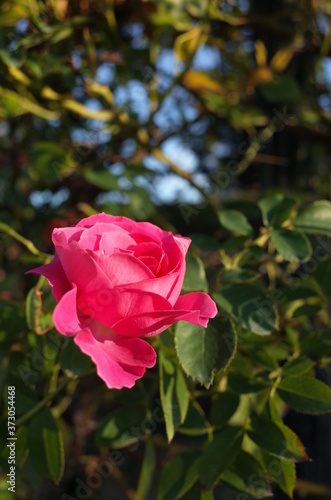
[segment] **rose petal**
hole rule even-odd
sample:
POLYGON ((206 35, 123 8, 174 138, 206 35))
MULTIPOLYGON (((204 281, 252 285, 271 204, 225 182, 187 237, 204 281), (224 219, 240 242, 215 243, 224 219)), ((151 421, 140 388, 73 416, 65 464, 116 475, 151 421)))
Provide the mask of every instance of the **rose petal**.
POLYGON ((152 309, 148 312, 141 314, 133 315, 119 321, 111 327, 117 334, 125 336, 132 336, 132 332, 141 337, 146 337, 160 333, 176 322, 181 320, 205 327, 207 326, 209 318, 214 317, 217 313, 217 309, 215 303, 206 293, 200 292, 194 292, 178 298, 173 310, 163 311, 152 309))
POLYGON ((166 235, 162 241, 162 245, 164 253, 168 256, 168 273, 173 272, 177 277, 176 283, 170 295, 169 300, 173 305, 179 297, 182 287, 186 270, 186 264, 185 257, 188 245, 187 244, 187 238, 177 239, 177 241, 171 233, 166 233, 166 235), (186 241, 184 246, 184 244, 182 240, 186 241))
POLYGON ((122 389, 124 387, 130 388, 134 385, 136 380, 142 376, 145 372, 145 367, 150 368, 154 366, 156 359, 156 354, 153 348, 146 342, 140 339, 127 339, 123 340, 114 335, 111 340, 98 341, 89 330, 83 330, 75 336, 74 341, 79 348, 86 354, 89 355, 96 365, 99 377, 103 379, 108 388, 122 389))
POLYGON ((159 241, 165 231, 150 223, 146 222, 136 222, 128 218, 120 216, 114 216, 103 213, 99 213, 101 214, 96 214, 83 219, 78 223, 76 227, 84 227, 88 228, 93 226, 97 223, 104 223, 111 224, 115 225, 128 232, 132 236, 132 232, 139 235, 144 235, 148 236, 147 242, 151 240, 159 241))
POLYGON ((128 233, 115 230, 110 232, 106 232, 102 234, 100 244, 100 250, 103 250, 106 255, 112 255, 115 249, 122 249, 120 250, 126 249, 135 243, 128 233))
POLYGON ((71 336, 82 330, 82 326, 78 317, 77 312, 76 299, 77 301, 77 289, 75 285, 74 287, 63 296, 55 308, 53 314, 53 321, 55 327, 61 334, 71 336))
POLYGON ((207 293, 203 292, 192 292, 179 297, 173 309, 187 310, 194 311, 199 311, 199 316, 202 322, 197 324, 203 324, 203 320, 208 323, 208 318, 214 318, 218 311, 215 303, 207 293))
POLYGON ((173 298, 173 291, 176 286, 179 277, 179 273, 173 273, 165 276, 143 280, 138 283, 130 284, 125 285, 125 290, 129 290, 132 289, 144 291, 159 295, 164 298, 172 305, 174 305, 178 297, 173 298))
POLYGON ((88 228, 92 227, 97 223, 105 223, 109 224, 113 223, 114 217, 114 216, 107 214, 103 213, 99 213, 82 219, 77 223, 77 227, 81 227, 88 228))
POLYGON ((74 227, 59 228, 55 228, 53 231, 52 236, 52 240, 55 246, 56 246, 55 240, 57 240, 60 238, 64 241, 68 242, 75 241, 79 241, 80 238, 82 233, 83 233, 83 229, 76 226, 72 226, 74 227))
POLYGON ((190 245, 192 241, 191 239, 187 237, 183 237, 179 235, 175 235, 174 238, 177 243, 182 246, 184 253, 185 256, 187 252, 190 245))
POLYGON ((148 337, 162 332, 179 320, 184 320, 195 324, 199 324, 199 311, 173 311, 150 311, 150 312, 134 316, 128 317, 119 321, 112 326, 113 330, 118 334, 126 337, 130 337, 133 335, 140 337, 148 337))
MULTIPOLYGON (((80 296, 77 301, 77 308, 85 315, 112 329, 114 324, 123 319, 132 315, 143 314, 147 314, 151 311, 160 310, 164 311, 172 309, 171 304, 165 299, 159 295, 139 290, 117 287, 119 288, 93 290, 85 293, 80 296)), ((139 332, 133 331, 128 335, 132 337, 139 336, 139 332)))
POLYGON ((26 274, 40 274, 46 277, 52 288, 52 292, 56 300, 59 301, 64 294, 72 288, 65 274, 59 258, 56 253, 52 262, 33 269, 27 272, 26 274))
POLYGON ((111 285, 109 278, 104 274, 102 270, 88 252, 84 249, 75 241, 68 243, 63 240, 63 235, 57 233, 54 237, 56 244, 56 250, 65 274, 69 282, 74 283, 77 287, 79 295, 88 291, 94 291, 100 288, 109 288, 111 285))
POLYGON ((104 254, 100 252, 95 252, 92 256, 94 260, 110 281, 113 286, 135 283, 146 279, 154 277, 152 271, 143 263, 135 257, 131 255, 122 253, 117 253, 110 256, 104 254))

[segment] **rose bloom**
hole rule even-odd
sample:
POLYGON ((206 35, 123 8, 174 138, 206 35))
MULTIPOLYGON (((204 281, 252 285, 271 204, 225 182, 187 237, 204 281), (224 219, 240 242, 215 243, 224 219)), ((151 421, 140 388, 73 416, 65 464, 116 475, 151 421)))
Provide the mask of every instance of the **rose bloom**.
POLYGON ((143 339, 160 333, 180 319, 206 328, 209 319, 217 314, 216 304, 206 293, 196 292, 180 295, 186 269, 185 258, 191 240, 162 230, 153 224, 145 222, 136 222, 124 217, 113 216, 102 213, 81 220, 75 227, 53 229, 52 239, 55 246, 55 255, 52 262, 32 270, 28 273, 44 275, 52 287, 52 292, 57 302, 53 315, 54 325, 61 334, 74 337, 75 344, 93 360, 97 367, 97 372, 109 388, 132 387, 137 379, 143 376, 146 369, 155 366, 156 353, 150 344, 143 339))

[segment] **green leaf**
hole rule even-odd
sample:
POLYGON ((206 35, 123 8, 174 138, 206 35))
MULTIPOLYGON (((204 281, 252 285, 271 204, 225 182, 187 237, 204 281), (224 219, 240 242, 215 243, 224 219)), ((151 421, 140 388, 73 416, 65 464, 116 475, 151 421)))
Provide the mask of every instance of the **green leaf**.
POLYGON ((49 141, 39 141, 34 146, 30 161, 31 165, 29 169, 30 175, 34 180, 40 180, 47 185, 51 185, 60 180, 63 175, 71 172, 75 166, 75 162, 70 152, 60 145, 49 141))
POLYGON ((331 236, 331 202, 324 200, 320 200, 313 203, 299 212, 297 216, 292 220, 292 224, 298 229, 303 231, 307 233, 327 235, 325 236, 331 236))
POLYGON ((268 382, 256 377, 250 377, 244 376, 239 373, 233 372, 230 371, 228 377, 228 383, 230 390, 238 394, 246 394, 255 393, 261 391, 265 389, 270 385, 270 381, 268 382))
POLYGON ((221 247, 220 246, 219 242, 214 238, 208 235, 203 234, 199 233, 195 233, 189 235, 192 241, 192 244, 202 250, 217 250, 221 247))
POLYGON ((296 318, 302 316, 311 317, 319 311, 321 310, 322 306, 321 304, 302 304, 304 305, 298 307, 293 311, 292 318, 296 318))
POLYGON ((106 170, 101 170, 99 171, 91 169, 85 169, 83 173, 84 179, 91 184, 105 191, 118 190, 118 178, 106 170))
MULTIPOLYGON (((213 491, 207 491, 201 490, 201 493, 200 500, 214 500, 214 496, 213 491)), ((192 500, 188 498, 184 500, 192 500)), ((196 496, 195 498, 197 498, 196 496)))
POLYGON ((203 452, 200 463, 199 472, 200 480, 205 487, 210 488, 219 481, 223 472, 229 467, 239 453, 243 437, 243 429, 240 427, 232 427, 228 426, 213 434, 213 440, 209 443, 207 445, 203 452))
POLYGON ((45 477, 54 481, 59 482, 62 476, 64 468, 64 454, 62 436, 59 430, 56 422, 51 412, 48 408, 44 408, 31 419, 28 428, 28 442, 30 458, 36 470, 40 476, 45 477))
POLYGON ((79 348, 74 342, 72 338, 68 338, 65 346, 62 351, 60 363, 62 370, 66 371, 68 375, 74 375, 76 376, 88 369, 91 365, 91 361, 89 357, 82 352, 79 348))
POLYGON ((239 395, 229 392, 224 392, 216 395, 212 402, 210 413, 210 420, 212 425, 216 427, 223 427, 226 423, 236 411, 239 405, 239 395))
POLYGON ((40 317, 42 306, 41 291, 34 287, 28 292, 26 299, 26 315, 27 323, 29 328, 34 331, 38 330, 40 317))
POLYGON ((277 387, 277 392, 281 397, 290 407, 299 412, 310 414, 322 414, 331 411, 331 389, 326 384, 307 375, 300 376, 291 376, 282 380, 277 387))
POLYGON ((224 270, 221 275, 220 281, 225 284, 232 283, 241 283, 249 281, 253 281, 259 278, 259 276, 256 272, 246 269, 235 268, 235 269, 224 270))
POLYGON ((105 446, 111 448, 123 448, 134 444, 146 434, 146 427, 142 427, 142 423, 146 421, 146 412, 139 406, 133 406, 131 407, 124 407, 111 412, 112 413, 100 422, 96 435, 96 442, 98 446, 105 446))
POLYGON ((251 237, 253 236, 253 229, 247 219, 245 215, 240 212, 236 210, 224 210, 218 213, 221 225, 230 231, 237 233, 244 236, 251 237))
POLYGON ((283 460, 294 461, 303 460, 307 458, 304 447, 299 439, 293 431, 283 424, 277 423, 267 419, 259 417, 252 419, 249 429, 247 433, 251 440, 255 442, 259 447, 271 454, 283 459, 283 460))
POLYGON ((277 193, 277 194, 263 198, 257 203, 262 213, 264 225, 278 227, 289 218, 294 207, 296 203, 294 199, 286 197, 282 193, 277 193))
POLYGON ((199 451, 194 450, 184 452, 172 459, 166 464, 161 473, 158 486, 158 500, 176 500, 182 498, 191 488, 196 482, 198 479, 198 470, 200 455, 199 451))
POLYGON ((298 376, 308 372, 311 371, 315 364, 313 361, 306 357, 302 356, 301 357, 288 361, 283 365, 282 369, 283 375, 284 377, 293 376, 298 376))
POLYGON ((195 379, 208 388, 212 382, 215 372, 227 366, 231 360, 236 350, 236 333, 232 323, 225 316, 221 316, 210 322, 207 329, 200 326, 191 324, 186 322, 179 322, 176 328, 175 335, 175 342, 177 354, 185 373, 195 379))
POLYGON ((152 439, 149 437, 146 442, 145 448, 145 452, 141 470, 139 480, 137 491, 134 497, 134 500, 145 500, 149 495, 151 489, 156 463, 156 455, 152 439))
POLYGON ((190 403, 186 417, 184 423, 179 427, 178 432, 185 435, 195 436, 207 434, 208 430, 207 425, 206 418, 202 410, 197 403, 194 404, 190 403))
POLYGON ((308 259, 312 254, 312 248, 309 240, 306 235, 298 231, 294 230, 283 229, 271 230, 271 241, 279 254, 286 260, 293 262, 304 261, 308 259))
POLYGON ((28 434, 27 427, 23 425, 21 425, 16 431, 15 435, 17 439, 16 444, 16 462, 20 467, 25 460, 27 456, 28 452, 28 443, 27 445, 28 434))
POLYGON ((129 206, 128 215, 136 220, 140 220, 143 221, 147 219, 151 218, 152 214, 153 214, 154 210, 153 204, 151 203, 150 196, 146 190, 142 187, 134 186, 128 195, 130 199, 129 206))
POLYGON ((222 481, 237 490, 245 493, 255 498, 263 498, 266 496, 271 496, 271 492, 262 467, 254 457, 246 452, 241 450, 230 467, 226 469, 222 476, 222 481))
POLYGON ((160 381, 160 393, 162 406, 165 419, 166 430, 169 443, 172 440, 177 429, 185 420, 188 409, 189 400, 187 387, 185 379, 178 362, 176 358, 164 349, 161 349, 159 353, 160 381))
POLYGON ((274 78, 270 81, 260 85, 260 89, 263 96, 267 101, 274 103, 279 103, 281 104, 295 102, 300 98, 300 89, 295 80, 290 77, 286 76, 279 76, 274 78))
POLYGON ((331 328, 329 327, 322 331, 319 336, 319 339, 328 346, 330 346, 331 344, 331 328))
POLYGON ((270 372, 277 369, 278 368, 278 364, 274 357, 265 349, 260 349, 253 345, 253 349, 249 352, 250 356, 256 364, 265 370, 269 371, 270 372))
POLYGON ((271 478, 290 498, 292 498, 296 477, 295 467, 295 463, 282 460, 261 450, 261 454, 264 466, 267 476, 271 478))
MULTIPOLYGON (((38 400, 35 393, 25 382, 26 382, 22 376, 23 371, 22 370, 23 365, 21 363, 17 366, 16 370, 20 378, 12 377, 12 385, 15 385, 16 389, 16 417, 21 416, 31 410, 38 404, 38 400)), ((29 366, 26 366, 27 370, 30 370, 29 366)), ((13 362, 14 366, 17 363, 13 362)), ((42 358, 42 364, 44 361, 42 358)))
POLYGON ((259 335, 264 335, 269 334, 278 329, 278 321, 274 304, 263 292, 260 288, 255 285, 246 283, 239 285, 229 285, 218 289, 213 295, 215 302, 239 322, 245 328, 259 335))
POLYGON ((208 284, 206 278, 204 266, 200 258, 194 254, 188 253, 186 256, 186 271, 183 286, 184 291, 198 291, 196 290, 207 291, 208 289, 208 284))

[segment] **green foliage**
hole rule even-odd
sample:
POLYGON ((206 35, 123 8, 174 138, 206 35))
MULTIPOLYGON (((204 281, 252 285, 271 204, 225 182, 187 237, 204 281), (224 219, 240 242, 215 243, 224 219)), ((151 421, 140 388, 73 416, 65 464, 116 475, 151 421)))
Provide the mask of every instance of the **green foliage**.
POLYGON ((139 434, 132 433, 132 428, 139 428, 146 417, 144 409, 139 406, 128 406, 130 407, 121 408, 114 411, 102 421, 101 421, 97 431, 96 440, 97 444, 111 448, 121 448, 129 446, 137 442, 139 438, 139 434))
POLYGON ((216 320, 218 321, 211 322, 207 329, 184 322, 179 322, 176 328, 175 340, 177 355, 185 373, 195 379, 201 384, 208 388, 212 382, 215 373, 227 366, 235 354, 237 341, 236 334, 233 324, 227 318, 221 317, 216 320))
POLYGON ((254 498, 263 498, 271 494, 268 480, 264 476, 264 472, 260 463, 251 455, 244 451, 240 451, 232 464, 225 471, 222 476, 222 481, 238 491, 243 492, 254 498))
POLYGON ((216 291, 213 296, 217 304, 227 312, 234 318, 244 327, 248 330, 260 335, 265 335, 274 332, 277 328, 277 315, 275 307, 258 285, 246 284, 224 286, 216 291))
POLYGON ((87 370, 91 367, 91 363, 90 358, 83 354, 81 350, 75 344, 72 339, 68 338, 65 345, 62 350, 60 362, 61 369, 69 375, 78 375, 87 370))
POLYGON ((234 210, 227 210, 219 213, 220 223, 227 229, 234 232, 244 236, 253 236, 253 228, 249 223, 247 219, 241 212, 234 210))
POLYGON ((310 243, 307 237, 299 231, 285 229, 283 228, 281 229, 273 230, 271 233, 271 241, 274 246, 276 250, 285 260, 292 261, 304 261, 308 259, 311 255, 312 251, 310 243))
POLYGON ((170 500, 182 498, 198 480, 198 468, 200 461, 200 452, 192 450, 194 451, 188 451, 170 460, 164 468, 160 477, 158 492, 158 498, 161 500, 170 500))
POLYGON ((298 376, 293 376, 283 379, 277 387, 277 391, 282 398, 289 404, 289 406, 299 412, 311 414, 319 414, 331 411, 331 392, 330 388, 320 381, 306 375, 302 375, 298 376))
POLYGON ((304 231, 308 233, 315 234, 320 234, 330 236, 331 234, 330 226, 331 222, 331 203, 324 200, 320 200, 313 203, 299 212, 292 222, 295 227, 304 231))
POLYGON ((51 412, 45 407, 41 412, 37 413, 30 421, 27 434, 30 459, 36 470, 42 477, 46 477, 55 481, 59 481, 62 477, 64 465, 64 455, 62 437, 57 424, 51 412))
POLYGON ((210 488, 218 482, 222 474, 232 463, 240 451, 243 437, 243 429, 239 427, 226 426, 221 430, 215 433, 212 441, 208 443, 202 454, 199 470, 199 475, 203 485, 210 488))
POLYGON ((168 440, 170 442, 173 438, 177 429, 185 420, 188 409, 189 399, 185 379, 178 362, 173 353, 165 349, 162 349, 159 354, 160 378, 160 394, 165 421, 168 440))
POLYGON ((208 285, 206 278, 205 271, 203 263, 199 257, 193 254, 188 253, 186 257, 186 272, 183 285, 183 290, 188 291, 196 291, 198 290, 207 291, 208 285))

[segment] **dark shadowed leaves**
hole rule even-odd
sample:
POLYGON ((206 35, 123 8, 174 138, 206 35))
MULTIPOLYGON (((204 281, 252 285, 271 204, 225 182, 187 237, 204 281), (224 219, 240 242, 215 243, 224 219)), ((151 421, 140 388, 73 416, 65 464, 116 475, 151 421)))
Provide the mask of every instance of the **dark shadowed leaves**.
POLYGON ((200 452, 195 450, 182 453, 169 461, 163 469, 160 478, 158 488, 158 496, 159 500, 176 500, 182 498, 187 491, 189 491, 194 484, 198 479, 198 469, 200 457, 200 452))
POLYGON ((172 440, 177 429, 185 420, 189 404, 188 393, 185 378, 183 373, 175 356, 166 349, 161 349, 159 355, 160 379, 160 394, 165 420, 167 436, 169 442, 172 440))
POLYGON ((64 455, 62 437, 57 424, 52 414, 48 408, 45 408, 31 419, 28 428, 28 442, 30 457, 33 464, 37 472, 42 476, 57 482, 61 479, 64 467, 64 455))
POLYGON ((243 437, 243 429, 240 427, 234 427, 228 426, 213 434, 213 440, 209 443, 208 443, 202 455, 199 470, 199 474, 202 484, 209 488, 218 482, 222 474, 231 464, 239 453, 243 437))
POLYGON ((255 498, 263 498, 267 496, 271 496, 271 492, 268 480, 264 477, 263 468, 255 458, 246 452, 241 450, 233 462, 228 469, 226 469, 222 476, 222 481, 235 489, 255 498))
POLYGON ((281 397, 290 407, 299 412, 311 414, 322 414, 331 411, 331 389, 326 384, 307 375, 303 375, 299 376, 293 376, 283 379, 277 387, 277 392, 281 397))

